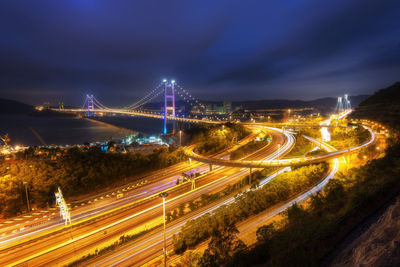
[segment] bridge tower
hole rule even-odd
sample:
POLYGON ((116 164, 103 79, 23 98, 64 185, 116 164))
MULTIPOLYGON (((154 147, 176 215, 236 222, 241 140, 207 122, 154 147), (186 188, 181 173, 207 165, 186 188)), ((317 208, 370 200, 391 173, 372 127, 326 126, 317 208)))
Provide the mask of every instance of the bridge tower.
POLYGON ((91 111, 93 116, 94 114, 95 107, 94 102, 94 96, 92 95, 88 95, 86 96, 87 98, 87 103, 88 117, 90 117, 90 116, 91 111))
MULTIPOLYGON (((163 80, 164 84, 164 130, 164 134, 167 134, 167 116, 171 116, 175 117, 175 94, 174 89, 175 85, 175 81, 173 80, 169 83, 168 84, 167 80, 163 80)), ((175 133, 175 120, 174 122, 173 130, 175 133)))
POLYGON ((344 97, 344 104, 345 110, 347 110, 351 109, 350 101, 348 97, 348 94, 345 94, 344 97))
POLYGON ((342 113, 343 111, 343 106, 342 97, 338 97, 337 107, 337 111, 338 113, 342 113))

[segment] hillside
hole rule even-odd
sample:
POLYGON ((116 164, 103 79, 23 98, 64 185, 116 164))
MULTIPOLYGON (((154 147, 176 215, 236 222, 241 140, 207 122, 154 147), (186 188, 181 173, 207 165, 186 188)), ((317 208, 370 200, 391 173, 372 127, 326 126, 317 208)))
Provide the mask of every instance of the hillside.
MULTIPOLYGON (((232 104, 233 109, 238 107, 249 110, 279 109, 298 108, 315 108, 323 113, 328 113, 332 112, 335 108, 337 103, 337 98, 333 97, 326 97, 313 100, 306 101, 302 100, 288 100, 284 99, 260 100, 238 101, 233 101, 232 104)), ((356 107, 364 100, 370 96, 366 95, 359 95, 357 96, 349 96, 352 106, 356 107)), ((163 106, 163 102, 153 102, 145 105, 146 108, 155 109, 161 109, 163 106)), ((185 106, 185 110, 190 110, 191 106, 187 102, 180 100, 176 100, 176 106, 178 107, 185 106)), ((201 103, 206 104, 217 105, 221 106, 224 103, 221 101, 203 101, 202 99, 201 103)))
POLYGON ((383 215, 379 217, 378 221, 370 226, 366 231, 352 242, 336 257, 331 266, 333 267, 346 266, 396 266, 400 261, 400 202, 398 201, 388 208, 383 215))
POLYGON ((400 122, 400 81, 391 86, 380 90, 370 97, 361 102, 358 108, 353 112, 352 117, 357 118, 361 118, 368 119, 382 123, 390 126, 394 128, 399 128, 400 122))
POLYGON ((33 106, 16 101, 7 99, 4 99, 0 98, 0 114, 27 114, 33 112, 34 110, 33 106))
MULTIPOLYGON (((325 98, 321 98, 313 100, 306 101, 300 100, 285 100, 281 99, 271 100, 242 101, 234 102, 232 103, 234 107, 241 106, 246 109, 269 109, 275 108, 279 109, 288 108, 307 108, 312 107, 317 109, 322 112, 331 112, 335 109, 337 102, 337 98, 333 97, 327 97, 325 98)), ((360 102, 366 99, 369 95, 360 95, 358 96, 348 96, 353 106, 358 106, 360 102)))

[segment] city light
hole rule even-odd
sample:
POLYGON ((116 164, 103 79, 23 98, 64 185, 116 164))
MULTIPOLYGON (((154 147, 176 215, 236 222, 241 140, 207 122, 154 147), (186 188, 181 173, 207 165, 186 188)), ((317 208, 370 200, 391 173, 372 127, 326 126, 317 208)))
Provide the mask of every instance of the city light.
POLYGON ((2 58, 0 126, 0 266, 252 266, 263 265, 286 266, 348 265, 363 266, 400 265, 400 260, 391 249, 397 249, 397 236, 386 219, 395 219, 396 192, 400 185, 397 173, 400 166, 400 122, 398 118, 400 81, 396 81, 398 68, 393 52, 398 41, 400 4, 386 4, 381 1, 296 1, 295 7, 290 1, 238 1, 234 6, 217 5, 212 1, 204 1, 199 5, 176 3, 149 6, 138 1, 91 1, 89 6, 73 1, 66 6, 62 1, 51 1, 51 7, 40 1, 27 5, 8 0, 1 10, 4 41, 0 43, 2 58), (372 216, 379 227, 365 227, 372 216), (354 231, 362 242, 352 242, 354 231))

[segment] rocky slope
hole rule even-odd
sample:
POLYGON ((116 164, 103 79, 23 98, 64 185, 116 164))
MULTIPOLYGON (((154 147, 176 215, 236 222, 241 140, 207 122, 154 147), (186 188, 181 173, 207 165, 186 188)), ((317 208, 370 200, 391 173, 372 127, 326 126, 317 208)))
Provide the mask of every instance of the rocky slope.
POLYGON ((369 119, 375 121, 388 125, 394 128, 399 128, 400 122, 400 81, 391 86, 380 90, 370 97, 362 102, 360 104, 357 109, 353 112, 352 117, 357 118, 369 119))
POLYGON ((337 267, 342 266, 400 266, 400 201, 398 200, 383 213, 376 222, 371 225, 368 229, 352 242, 346 246, 346 248, 339 253, 332 262, 331 266, 337 267))

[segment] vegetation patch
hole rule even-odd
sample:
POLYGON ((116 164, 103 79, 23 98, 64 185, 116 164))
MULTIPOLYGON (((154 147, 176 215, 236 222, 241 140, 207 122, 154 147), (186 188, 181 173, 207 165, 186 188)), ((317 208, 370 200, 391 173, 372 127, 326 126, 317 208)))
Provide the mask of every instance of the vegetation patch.
POLYGON ((230 155, 230 159, 232 160, 236 160, 241 158, 247 155, 260 149, 268 144, 269 142, 265 140, 256 141, 254 140, 232 152, 230 155))
POLYGON ((66 197, 92 192, 96 190, 104 188, 113 183, 124 178, 141 174, 150 171, 166 167, 182 161, 186 159, 182 148, 175 148, 172 146, 169 148, 164 148, 156 149, 153 154, 145 155, 139 153, 133 154, 109 153, 104 153, 98 147, 89 148, 88 151, 82 151, 77 148, 72 148, 66 151, 64 155, 55 159, 48 158, 40 158, 33 153, 34 149, 29 149, 17 155, 17 161, 12 163, 5 161, 0 161, 0 214, 7 216, 12 216, 24 211, 26 206, 25 187, 26 182, 27 189, 32 206, 41 208, 54 203, 54 193, 59 185, 62 189, 66 197))
POLYGON ((370 134, 368 130, 362 127, 358 126, 359 127, 349 128, 350 127, 343 128, 335 127, 331 132, 331 141, 328 143, 337 149, 340 150, 357 146, 362 144, 366 142, 370 138, 370 134))
POLYGON ((68 267, 82 266, 85 262, 89 260, 115 250, 123 245, 140 237, 147 233, 152 231, 157 228, 161 226, 161 224, 151 228, 132 235, 124 235, 120 236, 119 240, 110 245, 98 250, 97 249, 95 253, 90 253, 83 257, 66 265, 68 267))
POLYGON ((197 144, 196 148, 196 152, 201 154, 208 155, 213 154, 229 147, 235 144, 242 139, 251 133, 246 127, 233 123, 227 123, 223 125, 210 125, 212 126, 201 125, 191 128, 186 131, 186 134, 190 136, 192 140, 192 142, 197 144))

